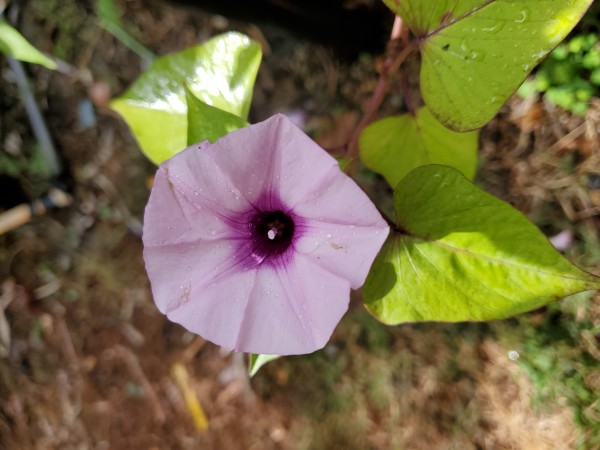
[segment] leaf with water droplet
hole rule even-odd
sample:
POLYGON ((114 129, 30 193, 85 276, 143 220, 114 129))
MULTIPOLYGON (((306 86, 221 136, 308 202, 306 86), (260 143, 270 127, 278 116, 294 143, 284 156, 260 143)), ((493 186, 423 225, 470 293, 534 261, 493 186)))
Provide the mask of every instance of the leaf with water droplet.
POLYGON ((415 115, 407 114, 387 118, 373 123, 364 130, 360 137, 360 156, 365 165, 374 171, 383 175, 393 189, 407 173, 419 166, 430 164, 442 164, 451 166, 459 170, 469 178, 474 177, 476 165, 477 154, 478 131, 463 133, 457 133, 441 125, 431 114, 427 108, 423 106, 415 115))
POLYGON ((242 34, 232 32, 214 37, 203 44, 175 53, 157 59, 150 68, 138 78, 122 96, 111 102, 111 107, 123 116, 139 143, 142 150, 154 163, 159 164, 187 147, 188 139, 188 107, 186 95, 186 84, 195 98, 208 106, 201 112, 211 120, 222 122, 225 114, 237 116, 244 122, 247 117, 252 96, 253 87, 261 58, 261 46, 242 34))
POLYGON ((445 125, 457 131, 465 131, 479 128, 489 121, 547 53, 561 41, 577 23, 593 0, 455 0, 451 1, 427 0, 383 0, 393 11, 403 18, 405 24, 416 36, 422 56, 421 76, 421 88, 424 101, 435 117, 445 125))

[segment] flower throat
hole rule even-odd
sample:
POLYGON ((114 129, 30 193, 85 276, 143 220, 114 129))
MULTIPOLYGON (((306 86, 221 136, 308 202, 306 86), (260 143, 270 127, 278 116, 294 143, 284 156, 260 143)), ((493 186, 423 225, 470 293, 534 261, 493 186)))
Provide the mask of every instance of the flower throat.
POLYGON ((254 241, 257 245, 257 248, 265 257, 278 255, 283 253, 289 248, 294 236, 295 225, 293 219, 287 214, 282 211, 278 210, 276 211, 262 212, 256 215, 252 221, 253 228, 252 232, 254 241))

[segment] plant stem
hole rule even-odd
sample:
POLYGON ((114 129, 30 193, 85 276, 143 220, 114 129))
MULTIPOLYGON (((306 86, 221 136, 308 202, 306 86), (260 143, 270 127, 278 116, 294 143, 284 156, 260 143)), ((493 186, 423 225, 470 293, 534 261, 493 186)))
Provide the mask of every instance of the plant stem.
MULTIPOLYGON (((403 95, 405 105, 409 113, 414 114, 414 105, 411 94, 408 79, 405 72, 403 72, 400 77, 402 93, 403 95)), ((406 46, 411 45, 409 38, 409 31, 407 27, 404 27, 401 31, 400 39, 402 43, 406 46)), ((399 67, 395 69, 399 70, 399 67)))
POLYGON ((19 91, 20 96, 31 124, 33 132, 37 140, 39 146, 39 150, 47 170, 54 177, 58 175, 61 171, 61 165, 58 157, 51 137, 45 122, 35 100, 28 80, 21 62, 11 57, 6 57, 10 68, 14 74, 19 91))
POLYGON ((358 153, 358 143, 360 135, 365 127, 373 120, 387 92, 390 77, 395 73, 414 49, 414 43, 408 41, 408 31, 403 25, 402 19, 397 15, 392 30, 386 58, 383 64, 377 84, 363 115, 354 132, 348 144, 347 148, 346 157, 352 160, 356 158, 358 153), (404 48, 398 53, 398 45, 404 42, 404 48))
POLYGON ((156 59, 156 55, 149 50, 130 35, 119 25, 112 22, 102 22, 103 28, 117 39, 128 48, 135 53, 141 58, 144 67, 149 68, 154 60, 156 59))

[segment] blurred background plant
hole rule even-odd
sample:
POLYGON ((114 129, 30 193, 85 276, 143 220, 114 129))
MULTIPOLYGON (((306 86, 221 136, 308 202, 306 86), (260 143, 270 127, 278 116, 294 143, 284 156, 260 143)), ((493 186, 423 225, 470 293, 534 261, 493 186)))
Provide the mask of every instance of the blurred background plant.
POLYGON ((556 105, 568 110, 577 115, 584 115, 589 108, 590 100, 597 95, 600 90, 600 48, 598 35, 594 33, 575 35, 565 42, 558 45, 555 49, 539 67, 533 77, 525 81, 518 91, 520 95, 526 97, 538 94, 543 94, 544 98, 556 105))

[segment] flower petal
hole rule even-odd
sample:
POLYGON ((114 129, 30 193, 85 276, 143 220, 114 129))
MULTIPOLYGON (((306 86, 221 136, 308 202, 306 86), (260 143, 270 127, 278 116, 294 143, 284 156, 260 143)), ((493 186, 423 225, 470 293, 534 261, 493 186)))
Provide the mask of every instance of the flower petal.
MULTIPOLYGON (((241 324, 244 318, 244 312, 253 288, 256 276, 256 270, 247 271, 232 271, 215 283, 203 284, 195 284, 193 278, 186 296, 192 300, 179 303, 177 307, 166 312, 168 318, 172 321, 180 324, 189 330, 229 350, 235 350, 241 324)), ((261 325, 267 327, 266 323, 261 325)))
MULTIPOLYGON (((211 160, 211 155, 220 150, 206 141, 199 144, 194 144, 163 163, 160 167, 167 172, 168 179, 178 193, 182 194, 191 204, 202 206, 210 211, 212 215, 225 216, 241 211, 247 210, 251 206, 240 191, 237 181, 227 171, 227 165, 223 170, 211 160)), ((232 159, 234 156, 230 154, 225 156, 232 159)))
POLYGON ((273 157, 277 163, 275 168, 274 187, 283 201, 290 207, 295 207, 296 203, 304 199, 309 193, 326 189, 336 175, 350 179, 340 171, 337 161, 326 152, 284 115, 278 114, 264 122, 264 126, 276 127, 278 134, 272 145, 273 157))
POLYGON ((145 246, 144 251, 144 258, 152 289, 154 299, 160 311, 165 313, 178 307, 192 299, 196 300, 202 296, 202 289, 232 270, 236 271, 236 246, 225 241, 199 241, 192 243, 171 244, 163 246, 145 246))
POLYGON ((255 284, 247 305, 235 349, 242 352, 283 355, 311 353, 323 347, 329 339, 335 327, 348 308, 350 287, 347 281, 317 267, 300 255, 296 256, 286 264, 261 266, 257 272, 255 284))
POLYGON ((338 322, 347 309, 350 289, 349 282, 316 267, 302 257, 297 257, 291 263, 281 267, 266 265, 256 269, 243 272, 234 271, 212 283, 201 285, 192 284, 186 289, 179 289, 179 297, 192 298, 201 295, 202 301, 177 300, 177 306, 166 311, 169 319, 181 324, 188 329, 230 350, 252 353, 285 355, 310 353, 321 348, 326 344, 338 322), (309 284, 299 286, 299 280, 312 280, 309 284))
POLYGON ((373 261, 389 233, 389 227, 368 197, 353 180, 337 170, 327 184, 315 189, 294 205, 294 213, 304 218, 304 233, 295 243, 296 250, 310 257, 322 267, 349 280, 353 289, 358 289, 364 282, 373 261))
POLYGON ((262 122, 233 132, 220 139, 211 146, 207 154, 215 165, 228 174, 248 200, 254 204, 262 198, 264 192, 273 195, 277 198, 266 198, 266 204, 258 205, 264 208, 272 207, 271 200, 280 201, 291 206, 317 184, 326 183, 333 168, 339 172, 337 162, 299 129, 284 115, 278 114, 262 122))
POLYGON ((294 213, 306 219, 312 219, 333 224, 342 224, 385 229, 389 227, 371 200, 352 179, 336 168, 326 182, 308 192, 293 205, 294 213))
POLYGON ((359 226, 340 223, 331 223, 312 220, 306 220, 305 225, 306 232, 294 244, 296 252, 300 253, 317 265, 333 274, 349 280, 353 289, 358 289, 363 285, 374 259, 390 231, 388 225, 359 226))
POLYGON ((227 175, 228 180, 231 185, 235 185, 236 191, 235 195, 243 195, 250 203, 255 204, 264 192, 273 192, 272 186, 274 178, 275 167, 277 163, 276 143, 279 138, 277 129, 270 119, 264 122, 229 133, 210 146, 204 154, 205 161, 211 168, 227 175))
POLYGON ((224 222, 214 215, 204 213, 202 205, 192 203, 182 196, 168 180, 167 171, 162 167, 157 171, 154 181, 154 185, 144 215, 143 243, 145 247, 152 246, 161 246, 169 244, 194 243, 201 239, 213 239, 218 235, 229 231, 224 222))

